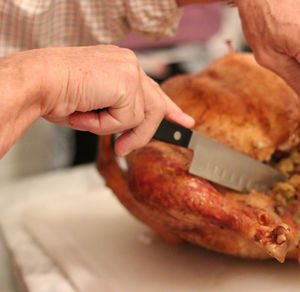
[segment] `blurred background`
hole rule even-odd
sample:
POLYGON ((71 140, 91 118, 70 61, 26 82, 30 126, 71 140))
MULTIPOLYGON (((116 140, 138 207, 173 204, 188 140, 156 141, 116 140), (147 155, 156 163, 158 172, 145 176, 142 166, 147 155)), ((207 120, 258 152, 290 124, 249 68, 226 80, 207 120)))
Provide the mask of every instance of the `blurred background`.
MULTIPOLYGON (((129 48, 135 51, 143 68, 147 74, 160 83, 172 76, 178 74, 198 72, 213 60, 226 54, 229 50, 226 41, 230 40, 235 51, 243 51, 247 49, 242 33, 237 10, 222 4, 214 4, 212 5, 191 6, 184 9, 178 32, 174 37, 155 42, 146 39, 134 33, 131 34, 117 45, 129 48)), ((10 181, 60 168, 64 168, 91 162, 95 160, 97 148, 97 135, 72 130, 54 125, 39 118, 24 134, 17 143, 0 162, 0 183, 10 181)))

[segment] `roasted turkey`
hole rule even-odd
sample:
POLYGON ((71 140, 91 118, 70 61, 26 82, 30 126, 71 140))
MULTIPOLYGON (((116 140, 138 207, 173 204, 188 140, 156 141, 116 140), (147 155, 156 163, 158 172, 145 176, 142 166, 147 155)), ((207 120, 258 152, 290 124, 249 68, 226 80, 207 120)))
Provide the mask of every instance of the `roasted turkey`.
POLYGON ((97 168, 120 201, 132 214, 148 225, 163 238, 171 243, 179 243, 185 241, 222 253, 246 258, 261 259, 273 257, 282 263, 286 257, 299 259, 300 187, 300 153, 297 149, 300 141, 300 102, 293 90, 282 80, 274 74, 258 65, 251 54, 232 53, 214 62, 199 74, 180 75, 169 79, 162 86, 163 90, 186 112, 196 119, 195 130, 256 159, 276 167, 286 175, 286 182, 276 183, 268 193, 259 193, 253 190, 248 195, 235 192, 188 173, 188 170, 193 154, 190 150, 154 140, 144 147, 135 151, 127 157, 128 170, 124 171, 118 164, 113 153, 110 136, 100 137, 97 168))

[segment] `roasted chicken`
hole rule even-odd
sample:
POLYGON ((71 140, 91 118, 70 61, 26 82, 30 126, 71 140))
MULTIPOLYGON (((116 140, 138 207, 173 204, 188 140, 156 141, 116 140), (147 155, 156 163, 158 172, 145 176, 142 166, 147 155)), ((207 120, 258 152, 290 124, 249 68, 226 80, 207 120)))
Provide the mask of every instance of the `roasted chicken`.
POLYGON ((272 165, 286 174, 286 182, 277 183, 267 194, 251 191, 248 195, 235 192, 187 173, 193 154, 190 150, 153 140, 146 146, 134 152, 127 157, 128 168, 125 172, 118 164, 113 153, 110 136, 101 137, 97 165, 99 171, 122 204, 135 216, 147 224, 163 238, 172 243, 189 242, 218 252, 246 258, 265 258, 274 257, 282 263, 286 257, 300 259, 298 251, 300 214, 300 173, 300 154, 297 150, 300 140, 300 103, 295 93, 276 75, 258 65, 251 54, 232 53, 214 62, 199 74, 180 75, 169 79, 162 86, 165 92, 186 112, 196 119, 195 130, 258 160, 272 165))

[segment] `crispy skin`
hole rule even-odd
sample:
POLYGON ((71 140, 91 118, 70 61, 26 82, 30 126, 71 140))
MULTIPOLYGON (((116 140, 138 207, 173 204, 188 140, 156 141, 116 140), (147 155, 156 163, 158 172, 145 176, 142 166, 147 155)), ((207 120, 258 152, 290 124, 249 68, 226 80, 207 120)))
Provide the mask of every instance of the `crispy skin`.
MULTIPOLYGON (((251 258, 263 258, 274 257, 283 263, 286 255, 296 258, 299 238, 299 227, 285 208, 266 195, 252 192, 248 195, 240 194, 210 183, 204 179, 188 174, 188 168, 192 158, 192 151, 157 141, 152 142, 128 156, 128 173, 124 173, 116 163, 109 145, 110 137, 100 138, 100 149, 97 166, 100 172, 119 199, 131 213, 150 226, 165 239, 175 244, 183 240, 220 252, 237 256, 251 258)), ((196 130, 261 161, 269 159, 276 149, 289 150, 296 146, 299 142, 300 105, 295 93, 280 79, 272 73, 258 66, 250 54, 231 54, 215 62, 200 74, 190 75, 183 75, 169 79, 163 86, 164 91, 184 110, 196 119, 196 130)))
POLYGON ((274 74, 256 64, 252 54, 238 54, 234 53, 216 61, 199 74, 181 75, 171 78, 163 84, 162 88, 182 109, 193 116, 196 121, 195 129, 200 132, 261 161, 268 160, 276 149, 288 150, 299 143, 299 122, 300 116, 299 101, 296 95, 286 83, 274 74))
POLYGON ((176 235, 185 240, 203 245, 208 248, 231 254, 251 257, 250 249, 246 246, 246 242, 252 242, 262 248, 266 252, 280 261, 283 261, 287 251, 293 249, 298 239, 298 227, 290 215, 286 213, 280 216, 275 212, 275 203, 266 195, 253 192, 249 195, 244 195, 232 192, 222 188, 217 189, 210 183, 205 180, 188 173, 188 168, 193 154, 188 150, 173 146, 158 141, 154 141, 141 150, 137 151, 129 157, 129 186, 136 200, 146 208, 147 213, 163 225, 169 227, 176 235), (240 242, 236 238, 241 236, 244 240, 240 242), (229 232, 234 235, 227 238, 229 232), (283 238, 279 241, 280 234, 283 238))

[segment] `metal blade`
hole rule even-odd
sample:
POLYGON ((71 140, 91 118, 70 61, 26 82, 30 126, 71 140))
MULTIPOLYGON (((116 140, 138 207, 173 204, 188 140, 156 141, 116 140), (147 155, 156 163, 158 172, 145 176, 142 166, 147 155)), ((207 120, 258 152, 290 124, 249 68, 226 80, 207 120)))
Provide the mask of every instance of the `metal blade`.
POLYGON ((209 138, 193 131, 192 137, 188 147, 194 151, 194 155, 190 167, 189 172, 193 174, 240 192, 247 192, 253 189, 259 192, 265 192, 269 190, 274 182, 278 181, 282 181, 286 178, 281 172, 260 162, 209 138))

